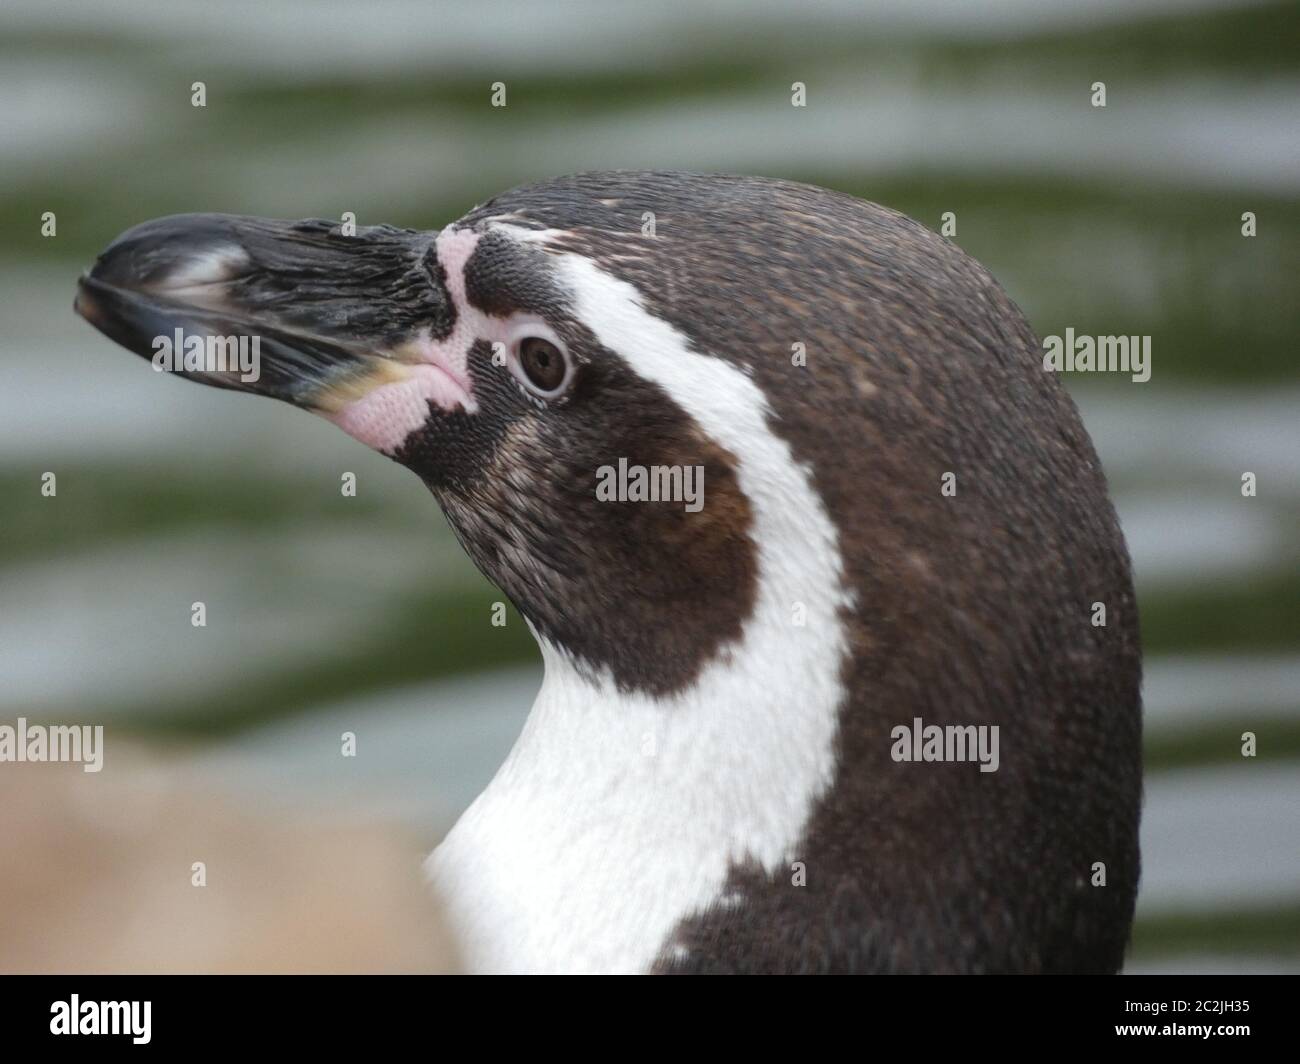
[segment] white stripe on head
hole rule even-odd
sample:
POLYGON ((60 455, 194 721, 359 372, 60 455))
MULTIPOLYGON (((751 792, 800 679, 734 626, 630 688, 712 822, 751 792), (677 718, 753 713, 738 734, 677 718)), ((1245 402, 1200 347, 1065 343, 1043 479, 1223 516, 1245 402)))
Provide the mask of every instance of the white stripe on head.
POLYGON ((586 680, 556 648, 542 643, 547 674, 523 733, 502 769, 429 860, 429 871, 461 932, 471 964, 492 971, 644 971, 652 965, 680 920, 717 902, 731 865, 749 860, 785 877, 810 812, 833 778, 837 711, 845 695, 839 675, 847 644, 840 610, 848 604, 837 534, 805 468, 771 427, 766 396, 742 369, 700 352, 673 326, 647 311, 636 289, 580 255, 558 252, 552 258, 558 281, 571 291, 574 314, 603 345, 662 388, 705 432, 736 456, 739 485, 751 504, 758 568, 756 604, 739 640, 705 667, 691 688, 668 698, 620 694, 609 677, 586 680), (793 623, 797 603, 807 611, 803 627, 793 623))

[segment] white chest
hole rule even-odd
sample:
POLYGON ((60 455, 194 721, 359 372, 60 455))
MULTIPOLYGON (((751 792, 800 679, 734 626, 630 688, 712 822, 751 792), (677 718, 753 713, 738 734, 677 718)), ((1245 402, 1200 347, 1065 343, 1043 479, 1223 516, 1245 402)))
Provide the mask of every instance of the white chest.
POLYGON ((730 866, 749 859, 773 870, 799 858, 793 851, 812 803, 830 781, 836 683, 801 692, 807 712, 802 712, 768 671, 747 678, 733 667, 714 669, 688 697, 664 701, 615 695, 582 682, 566 665, 549 662, 546 682, 515 750, 492 782, 430 858, 428 870, 472 969, 495 972, 640 972, 650 968, 683 918, 721 902, 730 866), (730 688, 728 699, 709 698, 713 684, 730 688))

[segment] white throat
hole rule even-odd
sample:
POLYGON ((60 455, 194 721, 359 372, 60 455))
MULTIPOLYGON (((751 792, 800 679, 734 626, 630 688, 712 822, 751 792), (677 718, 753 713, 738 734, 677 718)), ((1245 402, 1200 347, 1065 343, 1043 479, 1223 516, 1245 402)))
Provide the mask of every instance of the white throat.
POLYGON ((743 371, 698 351, 675 328, 646 311, 635 289, 578 255, 562 254, 555 258, 574 295, 576 312, 601 342, 663 388, 702 428, 737 457, 739 486, 751 503, 758 566, 756 603, 739 640, 721 650, 687 690, 668 698, 620 694, 608 676, 585 679, 563 653, 541 640, 546 677, 521 735, 502 768, 429 859, 427 868, 471 969, 492 972, 639 972, 648 970, 663 951, 673 956, 672 931, 683 918, 728 901, 722 896, 730 867, 749 860, 788 878, 809 813, 832 779, 837 714, 844 697, 840 674, 846 643, 840 612, 847 602, 837 535, 806 470, 769 426, 767 400, 743 371))

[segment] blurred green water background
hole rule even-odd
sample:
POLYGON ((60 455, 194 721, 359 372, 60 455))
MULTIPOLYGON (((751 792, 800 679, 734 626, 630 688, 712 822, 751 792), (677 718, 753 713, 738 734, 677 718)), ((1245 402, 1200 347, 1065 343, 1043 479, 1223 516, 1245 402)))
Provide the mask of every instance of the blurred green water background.
POLYGON ((161 379, 71 315, 75 276, 118 231, 150 217, 187 210, 339 218, 435 229, 504 187, 589 168, 666 167, 750 172, 810 181, 891 205, 938 229, 944 211, 957 215, 956 241, 992 269, 1040 333, 1150 334, 1154 373, 1145 385, 1120 376, 1071 381, 1114 489, 1137 571, 1147 662, 1147 797, 1144 884, 1130 970, 1300 970, 1300 379, 1296 344, 1300 337, 1300 5, 1208 2, 992 2, 598 4, 233 3, 216 7, 144 0, 114 5, 6 0, 0 22, 0 717, 110 723, 114 734, 189 745, 205 770, 244 788, 391 810, 436 835, 490 776, 519 728, 539 676, 539 659, 520 618, 489 626, 496 591, 469 566, 419 482, 324 424, 284 407, 161 379), (361 757, 340 762, 338 734, 356 731, 361 757), (808 107, 790 107, 792 82, 807 84, 808 107), (491 83, 506 83, 508 107, 490 107, 491 83), (202 600, 209 625, 192 629, 189 604, 202 600), (1107 108, 1089 105, 1094 81, 1107 83, 1107 108), (1242 498, 1242 472, 1258 475, 1258 497, 1242 498), (190 106, 192 82, 206 83, 207 108, 190 106), (340 495, 342 473, 357 473, 358 497, 340 495), (1258 757, 1240 756, 1245 730, 1258 735, 1258 757), (43 472, 57 473, 57 497, 40 496, 43 472), (1258 236, 1241 235, 1244 211, 1256 214, 1258 236), (40 234, 45 211, 57 215, 57 236, 40 234))

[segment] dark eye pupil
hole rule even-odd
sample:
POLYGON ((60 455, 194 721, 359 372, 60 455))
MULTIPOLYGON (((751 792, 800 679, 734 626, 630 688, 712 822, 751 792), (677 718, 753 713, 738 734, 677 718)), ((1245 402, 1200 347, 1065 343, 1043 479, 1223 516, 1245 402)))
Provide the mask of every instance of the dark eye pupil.
POLYGON ((520 363, 529 381, 539 390, 549 392, 558 388, 563 381, 565 373, 564 359, 556 347, 548 341, 538 338, 529 338, 523 342, 520 352, 520 363))

